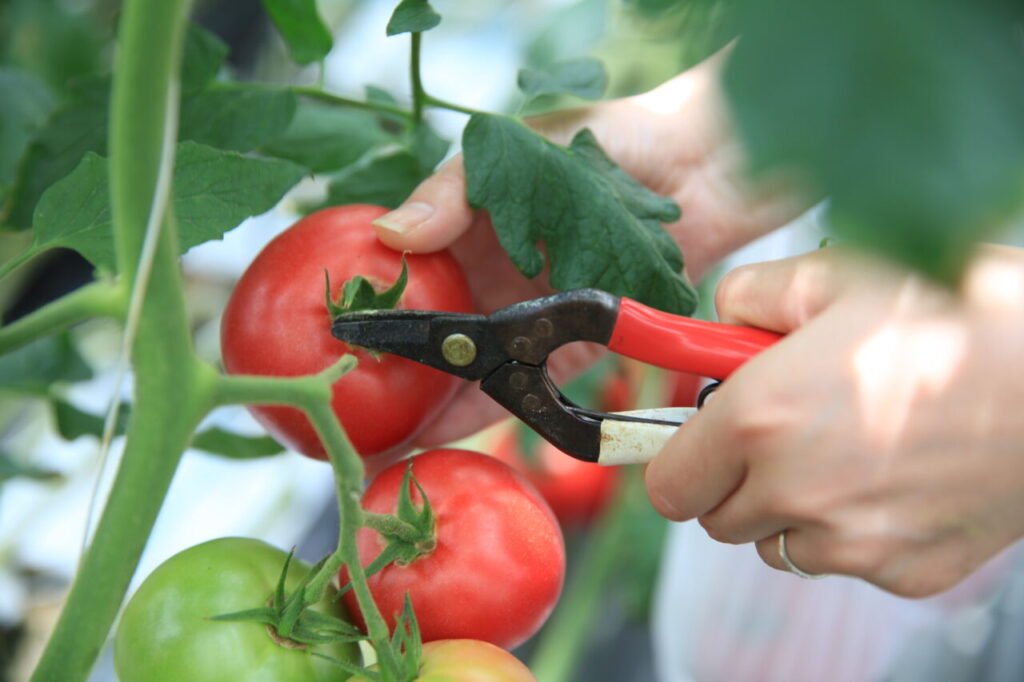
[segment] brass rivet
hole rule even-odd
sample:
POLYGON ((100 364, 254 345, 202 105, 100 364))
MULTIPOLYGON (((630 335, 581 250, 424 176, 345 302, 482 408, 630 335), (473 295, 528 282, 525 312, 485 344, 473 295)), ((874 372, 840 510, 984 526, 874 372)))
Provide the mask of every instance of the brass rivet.
POLYGON ((554 331, 554 324, 547 318, 541 318, 536 321, 534 327, 534 333, 540 337, 548 337, 552 335, 554 331))
POLYGON ((531 394, 527 394, 523 399, 521 405, 524 410, 528 412, 534 412, 540 409, 541 405, 541 400, 537 395, 531 394))
POLYGON ((442 344, 442 354, 446 361, 455 366, 462 367, 470 365, 476 359, 477 351, 475 344, 471 338, 464 334, 460 333, 454 333, 445 338, 442 344))

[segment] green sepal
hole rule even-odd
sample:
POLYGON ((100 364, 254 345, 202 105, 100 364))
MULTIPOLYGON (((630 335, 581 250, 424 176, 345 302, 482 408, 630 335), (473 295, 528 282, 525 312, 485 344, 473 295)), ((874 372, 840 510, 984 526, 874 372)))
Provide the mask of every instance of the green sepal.
POLYGON ((316 651, 311 651, 312 655, 330 662, 338 666, 351 675, 358 675, 363 678, 375 682, 381 679, 380 673, 362 667, 344 660, 338 659, 316 651))
POLYGON ((402 612, 396 621, 394 633, 392 639, 392 648, 400 660, 407 680, 417 677, 422 660, 422 641, 421 634, 408 591, 405 593, 402 612))
POLYGON ((387 310, 394 309, 405 290, 408 280, 407 262, 403 253, 402 260, 402 270, 396 281, 385 291, 378 293, 369 280, 360 275, 354 277, 343 285, 341 300, 336 302, 332 299, 329 273, 325 269, 325 299, 328 311, 332 320, 346 313, 370 310, 387 310))

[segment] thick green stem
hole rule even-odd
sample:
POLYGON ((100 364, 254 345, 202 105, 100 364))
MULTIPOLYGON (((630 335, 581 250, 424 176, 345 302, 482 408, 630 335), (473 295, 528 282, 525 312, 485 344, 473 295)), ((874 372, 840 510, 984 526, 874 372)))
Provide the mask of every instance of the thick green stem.
POLYGON ((112 282, 98 281, 80 288, 48 304, 28 315, 8 325, 0 327, 0 354, 7 353, 41 337, 61 331, 87 319, 100 316, 123 319, 127 305, 125 289, 112 282))
POLYGON ((432 106, 470 115, 487 113, 481 111, 446 101, 427 94, 425 97, 425 104, 432 106))
POLYGON ((168 185, 176 126, 177 86, 185 24, 190 6, 188 0, 127 0, 119 24, 119 39, 113 89, 110 138, 112 216, 119 270, 124 286, 140 304, 136 312, 137 334, 130 340, 135 383, 135 398, 121 463, 94 537, 85 553, 56 627, 32 677, 34 681, 73 682, 86 679, 105 642, 181 456, 209 401, 206 374, 193 353, 185 307, 173 221, 160 211, 158 187, 168 185), (137 275, 149 282, 142 297, 137 275), (144 241, 151 246, 146 259, 140 258, 144 241))

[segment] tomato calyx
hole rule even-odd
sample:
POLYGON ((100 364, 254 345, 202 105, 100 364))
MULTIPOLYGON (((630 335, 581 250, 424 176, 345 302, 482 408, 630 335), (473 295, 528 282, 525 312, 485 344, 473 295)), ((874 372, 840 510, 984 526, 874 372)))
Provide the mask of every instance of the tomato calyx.
POLYGON ((332 298, 329 272, 325 271, 325 299, 327 310, 332 321, 339 316, 350 312, 394 309, 404 292, 408 282, 408 266, 403 253, 401 272, 394 283, 384 291, 378 292, 370 280, 361 275, 357 275, 343 284, 341 294, 337 302, 332 298))
POLYGON ((341 643, 352 643, 368 639, 365 635, 351 623, 309 608, 320 600, 322 594, 311 595, 307 588, 325 562, 326 557, 312 567, 308 574, 291 594, 286 594, 285 583, 293 555, 290 551, 284 563, 275 591, 267 600, 266 606, 209 617, 215 621, 254 621, 264 625, 270 638, 278 645, 290 649, 304 649, 312 645, 336 642, 341 643))
MULTIPOLYGON (((363 524, 379 533, 386 547, 365 569, 367 578, 393 563, 400 566, 406 566, 423 557, 430 555, 437 548, 436 526, 434 514, 427 496, 413 474, 413 459, 407 463, 394 515, 363 511, 363 524), (422 500, 422 505, 418 507, 411 497, 414 486, 422 500)), ((350 584, 343 587, 338 596, 344 594, 350 588, 350 584)))

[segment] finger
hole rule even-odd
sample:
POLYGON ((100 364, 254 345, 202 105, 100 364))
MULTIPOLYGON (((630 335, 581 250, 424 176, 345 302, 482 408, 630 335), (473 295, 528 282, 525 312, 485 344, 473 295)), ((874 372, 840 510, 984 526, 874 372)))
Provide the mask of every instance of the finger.
POLYGON ((725 275, 716 289, 715 302, 719 320, 726 323, 752 326, 783 333, 787 333, 801 326, 824 310, 837 296, 845 279, 844 270, 834 247, 799 256, 738 267, 725 275))
POLYGON ((474 212, 466 200, 465 177, 461 154, 448 161, 435 173, 422 182, 402 205, 374 221, 379 239, 393 249, 418 253, 428 253, 447 248, 467 230, 473 222, 474 212))
POLYGON ((682 521, 701 516, 717 506, 742 484, 748 469, 741 453, 729 445, 728 432, 729 398, 727 394, 718 396, 695 416, 681 426, 646 469, 646 485, 651 503, 660 514, 671 520, 682 521))

